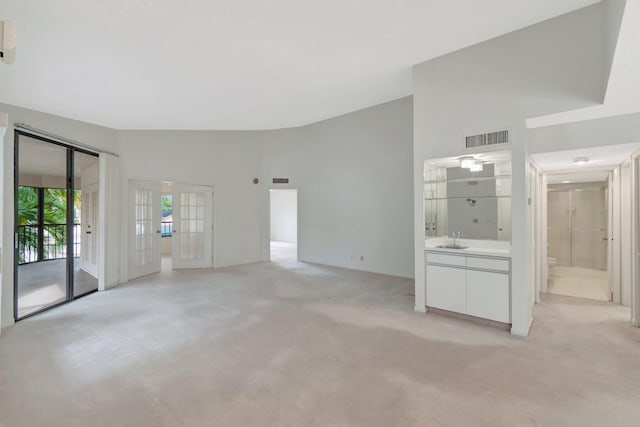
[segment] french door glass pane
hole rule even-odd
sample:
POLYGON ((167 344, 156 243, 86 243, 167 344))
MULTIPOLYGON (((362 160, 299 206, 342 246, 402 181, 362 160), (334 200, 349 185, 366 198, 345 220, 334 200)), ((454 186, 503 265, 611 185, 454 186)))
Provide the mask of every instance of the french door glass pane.
POLYGON ((178 258, 184 260, 190 260, 201 259, 204 255, 204 231, 205 227, 204 223, 205 219, 204 213, 205 195, 203 192, 183 192, 180 199, 181 203, 180 231, 179 235, 180 243, 180 249, 178 254, 178 258))

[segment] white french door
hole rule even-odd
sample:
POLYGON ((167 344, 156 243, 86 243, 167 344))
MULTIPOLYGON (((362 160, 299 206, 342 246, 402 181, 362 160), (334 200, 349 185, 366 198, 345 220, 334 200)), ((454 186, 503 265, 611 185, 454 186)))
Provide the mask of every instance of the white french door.
POLYGON ((208 186, 188 185, 173 184, 173 219, 172 252, 172 265, 173 269, 196 268, 209 268, 213 267, 212 258, 212 244, 213 188, 208 186))
POLYGON ((161 267, 160 246, 161 200, 161 183, 138 181, 130 181, 129 190, 129 279, 132 279, 160 271, 161 267))
POLYGON ((81 222, 82 226, 81 243, 81 251, 82 269, 95 277, 98 277, 98 246, 97 242, 98 234, 98 184, 92 184, 82 188, 81 193, 81 222))

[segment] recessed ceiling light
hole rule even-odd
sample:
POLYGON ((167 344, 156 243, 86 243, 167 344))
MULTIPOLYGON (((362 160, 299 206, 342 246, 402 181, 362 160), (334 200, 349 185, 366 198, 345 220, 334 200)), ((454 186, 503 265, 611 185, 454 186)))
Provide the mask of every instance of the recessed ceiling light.
POLYGON ((573 159, 573 163, 575 164, 582 165, 586 164, 590 159, 587 157, 578 157, 573 159))
POLYGON ((572 182, 568 180, 567 180, 561 182, 564 184, 567 184, 572 182))

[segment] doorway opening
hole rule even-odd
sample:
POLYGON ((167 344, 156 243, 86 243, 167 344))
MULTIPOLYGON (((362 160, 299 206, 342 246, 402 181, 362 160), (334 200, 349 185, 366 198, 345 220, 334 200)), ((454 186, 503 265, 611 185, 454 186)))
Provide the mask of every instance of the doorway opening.
POLYGON ((548 278, 547 289, 549 293, 610 302, 611 296, 608 269, 609 260, 608 254, 610 206, 609 172, 599 172, 590 175, 586 181, 579 176, 564 175, 560 181, 551 176, 547 188, 548 278))
POLYGON ((15 131, 15 187, 14 192, 15 214, 14 282, 14 319, 20 320, 98 290, 98 190, 99 164, 98 155, 45 138, 19 131, 15 131))
POLYGON ((298 194, 296 189, 270 189, 270 260, 275 262, 298 261, 298 194))
POLYGON ((595 306, 602 305, 602 301, 629 308, 631 323, 637 322, 633 294, 637 295, 638 259, 638 192, 637 181, 639 174, 640 143, 630 143, 533 154, 531 157, 540 173, 538 185, 540 189, 539 205, 536 209, 536 225, 539 229, 540 244, 534 248, 539 259, 536 272, 536 296, 542 300, 542 294, 550 294, 546 301, 557 303, 572 298, 579 297, 583 300, 573 302, 595 306), (559 297, 552 296, 553 293, 564 295, 559 297))
POLYGON ((163 183, 162 187, 161 204, 161 272, 167 272, 172 270, 172 246, 173 224, 173 196, 171 192, 171 183, 163 183))

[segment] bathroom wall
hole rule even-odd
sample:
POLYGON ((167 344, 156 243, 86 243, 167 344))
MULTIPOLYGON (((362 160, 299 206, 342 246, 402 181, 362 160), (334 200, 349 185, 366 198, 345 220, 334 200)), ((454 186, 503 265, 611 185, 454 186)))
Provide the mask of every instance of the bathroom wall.
POLYGON ((481 178, 494 176, 494 168, 492 164, 486 164, 482 172, 474 172, 458 167, 447 169, 447 207, 449 227, 449 235, 453 232, 462 232, 465 237, 476 239, 487 239, 496 240, 498 236, 498 199, 489 196, 496 196, 496 180, 488 180, 456 181, 461 178, 481 178))

